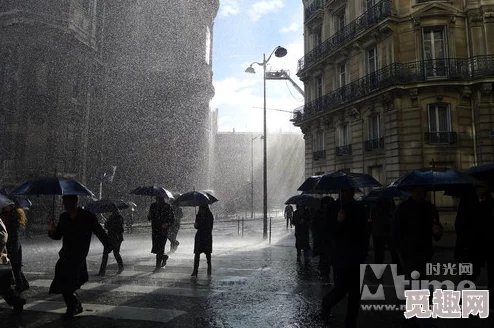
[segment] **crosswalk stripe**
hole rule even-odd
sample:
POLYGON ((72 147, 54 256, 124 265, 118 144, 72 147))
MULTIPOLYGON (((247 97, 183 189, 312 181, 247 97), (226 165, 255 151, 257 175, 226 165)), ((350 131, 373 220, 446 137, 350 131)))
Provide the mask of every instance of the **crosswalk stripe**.
MULTIPOLYGON (((172 309, 163 309, 123 306, 118 306, 98 304, 89 304, 83 303, 84 312, 76 316, 96 316, 124 320, 131 320, 148 321, 164 323, 168 322, 179 316, 187 313, 188 312, 172 309)), ((45 301, 35 301, 27 303, 24 307, 25 310, 61 314, 65 313, 66 306, 63 302, 45 301)), ((0 307, 5 308, 10 308, 5 302, 6 301, 0 300, 0 307)))
MULTIPOLYGON (((191 297, 205 297, 222 293, 225 290, 198 288, 194 285, 191 285, 190 288, 184 287, 172 287, 150 286, 134 285, 130 284, 124 285, 107 283, 89 282, 81 286, 81 290, 95 291, 103 291, 112 293, 116 292, 125 293, 146 294, 165 295, 191 297)), ((52 280, 44 279, 37 279, 29 282, 30 286, 34 287, 49 288, 51 284, 52 280)))

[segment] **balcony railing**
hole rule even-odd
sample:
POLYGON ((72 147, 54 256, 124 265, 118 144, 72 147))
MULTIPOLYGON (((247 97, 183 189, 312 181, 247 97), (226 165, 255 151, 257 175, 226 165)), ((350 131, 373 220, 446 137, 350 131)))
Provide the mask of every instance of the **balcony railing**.
POLYGON ((427 132, 429 133, 425 133, 425 142, 428 144, 455 144, 457 140, 457 136, 456 132, 427 132))
POLYGON ((314 161, 317 161, 322 159, 326 159, 326 152, 325 150, 321 150, 319 151, 313 152, 313 157, 314 161))
POLYGON ((360 33, 367 30, 372 26, 390 16, 391 14, 391 0, 382 0, 357 18, 344 27, 332 36, 327 39, 308 53, 298 61, 298 74, 303 70, 308 68, 354 38, 360 33))
POLYGON ((320 113, 330 111, 336 109, 344 104, 358 99, 383 88, 399 85, 441 80, 454 80, 465 81, 494 76, 494 55, 486 55, 467 58, 450 58, 404 63, 394 63, 353 82, 335 90, 330 93, 319 98, 304 105, 303 109, 298 108, 294 112, 293 122, 298 122, 302 121, 320 113))
POLYGON ((348 156, 352 154, 352 149, 351 145, 346 145, 342 146, 336 147, 336 156, 348 156))
POLYGON ((370 151, 382 149, 384 148, 384 139, 382 138, 375 138, 377 139, 372 139, 365 141, 365 149, 368 151, 370 151))
POLYGON ((323 9, 323 0, 314 0, 311 5, 308 6, 305 11, 305 20, 306 22, 311 20, 315 15, 318 11, 323 9))

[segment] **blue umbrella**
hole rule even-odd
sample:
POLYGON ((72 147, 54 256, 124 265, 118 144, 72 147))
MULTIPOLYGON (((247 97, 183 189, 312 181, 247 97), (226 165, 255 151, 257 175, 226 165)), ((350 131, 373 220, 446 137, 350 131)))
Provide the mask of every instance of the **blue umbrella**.
POLYGON ((394 187, 390 187, 392 188, 383 188, 375 189, 371 191, 366 195, 362 197, 361 198, 362 201, 373 202, 377 201, 379 197, 388 198, 405 198, 409 197, 409 193, 405 192, 394 187))
POLYGON ((130 192, 130 194, 149 196, 157 197, 161 197, 165 199, 166 200, 173 200, 174 198, 172 193, 164 188, 159 186, 143 186, 135 189, 130 192))
POLYGON ((333 173, 322 175, 312 189, 316 190, 320 190, 325 191, 328 193, 336 193, 342 190, 349 189, 353 189, 369 187, 381 187, 382 185, 370 175, 361 173, 354 173, 337 171, 333 173))
POLYGON ((3 195, 0 195, 0 209, 7 206, 14 205, 14 202, 10 199, 3 195))
POLYGON ((182 207, 194 207, 204 205, 208 205, 218 201, 216 198, 212 199, 206 194, 202 192, 197 191, 193 191, 191 192, 187 192, 183 194, 175 200, 175 204, 182 207))
POLYGON ((494 188, 494 163, 490 163, 492 164, 488 164, 477 166, 472 167, 466 171, 467 174, 478 179, 487 181, 487 182, 491 188, 494 188))
POLYGON ((1 195, 5 196, 13 201, 14 201, 15 205, 23 209, 28 209, 32 206, 32 202, 28 199, 23 197, 13 196, 9 196, 9 194, 5 188, 0 188, 0 195, 1 195))
POLYGON ((465 173, 451 169, 422 169, 420 170, 415 170, 403 176, 391 183, 389 187, 395 187, 402 190, 411 190, 415 187, 422 187, 429 191, 440 191, 449 190, 454 192, 455 188, 460 190, 467 187, 483 186, 483 183, 465 173))
POLYGON ((110 213, 114 212, 119 209, 118 208, 117 204, 113 201, 108 199, 103 199, 95 201, 88 203, 85 207, 85 209, 91 212, 96 213, 110 213))

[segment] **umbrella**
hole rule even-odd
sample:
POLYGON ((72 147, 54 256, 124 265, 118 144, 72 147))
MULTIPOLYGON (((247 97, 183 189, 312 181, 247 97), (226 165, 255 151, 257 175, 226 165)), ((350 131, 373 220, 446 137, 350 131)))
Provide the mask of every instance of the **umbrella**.
POLYGON ((88 203, 85 207, 85 209, 91 212, 96 213, 107 213, 114 212, 119 209, 118 208, 117 204, 113 201, 108 199, 103 199, 95 201, 88 203))
POLYGON ((131 191, 130 194, 149 196, 160 197, 164 198, 166 200, 173 200, 174 198, 172 193, 162 187, 156 186, 142 186, 144 187, 139 187, 131 191))
POLYGON ((305 180, 301 186, 296 190, 306 192, 312 192, 316 193, 323 192, 314 190, 314 188, 322 176, 323 175, 317 175, 315 176, 311 176, 305 180))
POLYGON ((492 162, 491 164, 487 164, 479 166, 476 166, 472 167, 465 172, 469 175, 478 179, 487 181, 490 187, 494 187, 494 165, 492 162))
POLYGON ((377 201, 377 199, 381 197, 386 198, 405 198, 409 197, 409 193, 405 192, 394 187, 390 187, 392 188, 383 188, 375 189, 371 191, 366 195, 362 197, 361 198, 362 201, 373 202, 377 201))
POLYGON ((117 202, 116 203, 118 209, 136 208, 137 206, 136 204, 130 201, 124 202, 126 201, 120 200, 117 202))
POLYGON ((337 193, 342 190, 347 189, 352 189, 370 187, 381 187, 382 185, 370 175, 361 173, 354 173, 337 171, 333 173, 323 175, 317 178, 317 176, 311 177, 313 181, 310 182, 306 181, 298 190, 305 191, 310 191, 310 187, 312 186, 312 190, 317 190, 324 191, 327 193, 337 193))
POLYGON ((36 179, 28 181, 10 193, 12 195, 53 195, 53 215, 54 217, 55 205, 55 195, 79 195, 95 197, 93 193, 82 184, 72 179, 67 179, 53 177, 36 179))
POLYGON ((312 196, 304 194, 300 194, 302 195, 296 195, 289 198, 285 203, 285 205, 291 204, 296 205, 302 205, 313 208, 319 208, 320 206, 320 200, 312 196))
POLYGON ((212 199, 206 194, 202 192, 197 191, 193 191, 191 192, 187 192, 183 194, 178 198, 177 198, 175 202, 178 206, 185 207, 189 206, 192 207, 204 205, 208 205, 218 201, 216 198, 212 199))
POLYGON ((9 196, 9 194, 5 188, 0 188, 0 195, 4 195, 5 196, 13 201, 14 201, 15 205, 23 209, 27 209, 32 206, 32 202, 28 199, 23 197, 13 196, 9 196))
POLYGON ((207 195, 208 197, 212 202, 213 203, 218 201, 218 199, 212 195, 212 191, 208 190, 209 191, 200 191, 203 193, 207 195))
POLYGON ((4 196, 5 195, 0 195, 0 209, 7 206, 14 205, 14 202, 10 199, 4 196))
POLYGON ((389 187, 395 187, 401 190, 410 190, 416 187, 422 187, 429 191, 441 191, 448 190, 452 191, 464 189, 466 187, 483 186, 483 183, 465 173, 451 169, 439 169, 435 168, 433 169, 428 169, 414 170, 392 182, 389 187))

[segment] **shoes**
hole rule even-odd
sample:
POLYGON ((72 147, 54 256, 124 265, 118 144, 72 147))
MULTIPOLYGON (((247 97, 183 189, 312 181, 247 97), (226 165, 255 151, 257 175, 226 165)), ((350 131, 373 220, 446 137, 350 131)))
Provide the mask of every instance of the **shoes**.
POLYGON ((74 316, 83 312, 83 309, 81 303, 74 308, 72 309, 67 309, 66 313, 62 315, 62 319, 65 320, 70 320, 74 318, 74 316))
POLYGON ((207 274, 209 277, 212 273, 212 269, 210 265, 207 269, 207 274))
POLYGON ((124 267, 122 266, 120 266, 117 272, 117 274, 121 274, 124 270, 124 267))
POLYGON ((166 266, 167 261, 169 257, 168 255, 164 255, 162 259, 161 266, 162 268, 166 266))
POLYGON ((192 272, 191 277, 197 277, 198 273, 197 271, 193 271, 193 274, 192 272))
POLYGON ((298 262, 301 261, 301 256, 299 255, 297 255, 297 258, 296 258, 298 262))
POLYGON ((153 273, 157 273, 161 271, 162 268, 160 267, 156 267, 153 271, 153 273))
POLYGON ((26 300, 22 298, 20 298, 14 306, 12 311, 9 316, 12 317, 17 317, 23 314, 23 307, 26 303, 26 300))

